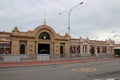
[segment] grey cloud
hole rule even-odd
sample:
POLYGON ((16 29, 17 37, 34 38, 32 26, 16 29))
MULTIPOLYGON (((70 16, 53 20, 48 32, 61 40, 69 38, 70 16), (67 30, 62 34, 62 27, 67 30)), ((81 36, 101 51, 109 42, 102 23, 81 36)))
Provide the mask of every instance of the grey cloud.
POLYGON ((116 33, 118 31, 113 31, 110 33, 116 33))
POLYGON ((120 38, 120 35, 114 35, 113 38, 120 38))
MULTIPOLYGON (((46 8, 46 12, 47 24, 53 28, 54 29, 59 33, 61 34, 65 34, 67 31, 68 24, 67 23, 67 14, 64 14, 60 15, 57 13, 68 10, 72 7, 80 2, 80 0, 0 0, 0 26, 2 30, 0 31, 10 31, 12 30, 14 26, 18 25, 20 30, 26 31, 30 29, 31 28, 35 28, 39 25, 43 23, 43 20, 45 15, 44 11, 46 8)), ((120 32, 119 34, 120 26, 120 21, 119 23, 120 17, 120 0, 83 0, 84 4, 78 7, 71 12, 71 36, 74 37, 78 37, 83 36, 96 39, 103 39, 103 36, 108 37, 106 36, 111 35, 110 37, 113 39, 115 39, 117 42, 116 38, 118 39, 120 32), (98 33, 104 33, 107 35, 100 34, 98 33)))

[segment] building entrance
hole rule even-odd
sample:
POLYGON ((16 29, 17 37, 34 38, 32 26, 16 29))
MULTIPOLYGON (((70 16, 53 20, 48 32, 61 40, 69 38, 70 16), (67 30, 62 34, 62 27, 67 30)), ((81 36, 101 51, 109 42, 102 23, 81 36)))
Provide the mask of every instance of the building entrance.
POLYGON ((60 56, 63 57, 64 57, 63 48, 63 46, 60 46, 60 56))
POLYGON ((38 54, 50 54, 50 44, 38 44, 38 54))

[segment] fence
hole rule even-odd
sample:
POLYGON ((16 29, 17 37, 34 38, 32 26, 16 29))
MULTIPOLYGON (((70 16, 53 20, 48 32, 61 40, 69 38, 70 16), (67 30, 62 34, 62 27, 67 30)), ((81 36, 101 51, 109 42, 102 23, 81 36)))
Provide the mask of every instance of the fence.
POLYGON ((3 58, 3 62, 20 62, 20 55, 14 55, 6 54, 8 55, 4 55, 3 58))
POLYGON ((50 58, 49 54, 38 54, 37 57, 37 61, 49 61, 50 59, 50 58))
POLYGON ((80 56, 76 55, 72 55, 72 57, 70 57, 67 55, 64 56, 66 57, 61 57, 60 55, 52 54, 16 54, 18 55, 14 54, 9 54, 3 55, 5 54, 0 54, 0 63, 11 62, 17 62, 32 61, 44 61, 55 60, 59 60, 74 59, 82 59, 97 58, 110 58, 115 56, 112 54, 98 54, 97 57, 94 55, 93 56, 89 55, 85 54, 87 55, 78 55, 80 56))
POLYGON ((1 63, 12 62, 17 62, 30 61, 32 60, 37 61, 47 61, 51 58, 49 58, 49 54, 36 54, 38 55, 34 54, 7 54, 3 55, 5 54, 0 54, 0 61, 1 63))

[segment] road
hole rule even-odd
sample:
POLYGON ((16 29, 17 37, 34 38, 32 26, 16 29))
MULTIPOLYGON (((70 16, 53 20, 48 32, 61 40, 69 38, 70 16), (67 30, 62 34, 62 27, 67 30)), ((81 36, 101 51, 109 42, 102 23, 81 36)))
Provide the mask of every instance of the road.
POLYGON ((115 59, 117 60, 113 60, 97 61, 89 62, 79 63, 65 64, 55 65, 39 66, 20 67, 8 68, 0 68, 0 80, 107 80, 112 79, 110 80, 115 80, 114 78, 118 79, 119 80, 120 80, 120 59, 115 59))

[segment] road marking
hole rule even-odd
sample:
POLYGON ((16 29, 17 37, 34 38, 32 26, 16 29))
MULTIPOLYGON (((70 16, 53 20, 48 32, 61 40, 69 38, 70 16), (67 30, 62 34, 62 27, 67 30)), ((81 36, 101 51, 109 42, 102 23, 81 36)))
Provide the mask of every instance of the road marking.
POLYGON ((115 78, 108 78, 105 80, 115 80, 115 78))
POLYGON ((70 68, 70 66, 62 66, 62 68, 70 68))
POLYGON ((91 68, 87 67, 89 68, 73 68, 72 71, 79 72, 92 72, 96 71, 96 68, 91 68))
POLYGON ((39 69, 29 69, 26 71, 37 71, 41 69, 39 69))
POLYGON ((115 80, 115 78, 101 78, 99 79, 93 79, 96 80, 115 80))

